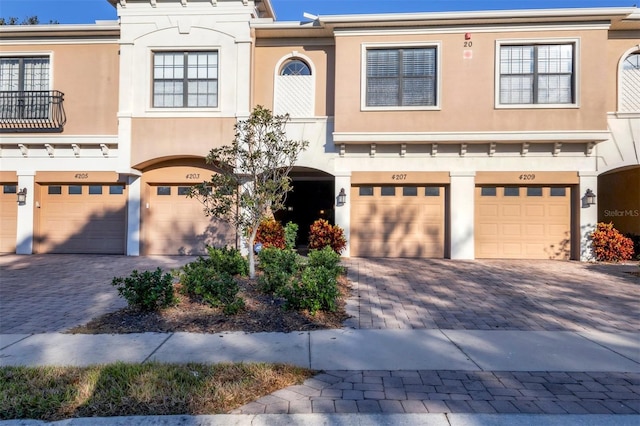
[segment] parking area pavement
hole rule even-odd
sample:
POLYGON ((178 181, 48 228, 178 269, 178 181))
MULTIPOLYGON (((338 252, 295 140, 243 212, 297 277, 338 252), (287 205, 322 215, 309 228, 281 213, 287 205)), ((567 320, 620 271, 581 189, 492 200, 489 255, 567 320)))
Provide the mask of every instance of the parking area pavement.
POLYGON ((484 330, 571 331, 596 330, 609 332, 640 331, 640 268, 635 264, 620 265, 538 260, 485 260, 463 261, 428 259, 357 259, 345 260, 352 285, 352 296, 347 307, 352 318, 345 324, 353 328, 394 329, 406 328, 484 330))
POLYGON ((180 267, 195 258, 187 256, 161 256, 137 257, 110 255, 11 255, 0 256, 0 334, 10 334, 58 332, 83 324, 94 318, 126 306, 126 301, 118 296, 117 289, 110 284, 114 276, 127 276, 134 270, 155 270, 158 266, 168 273, 172 268, 180 267))
MULTIPOLYGON (((640 331, 640 277, 631 273, 640 271, 636 265, 606 265, 575 262, 520 260, 486 260, 466 261, 427 259, 375 259, 353 258, 344 260, 352 286, 352 294, 347 304, 347 312, 353 317, 345 322, 345 327, 364 329, 442 329, 483 330, 568 331, 596 330, 610 332, 640 331)), ((0 334, 59 332, 84 323, 95 317, 124 307, 126 303, 110 284, 113 276, 127 276, 134 270, 152 270, 159 267, 168 272, 193 260, 190 256, 161 256, 137 257, 98 255, 0 255, 0 334)))

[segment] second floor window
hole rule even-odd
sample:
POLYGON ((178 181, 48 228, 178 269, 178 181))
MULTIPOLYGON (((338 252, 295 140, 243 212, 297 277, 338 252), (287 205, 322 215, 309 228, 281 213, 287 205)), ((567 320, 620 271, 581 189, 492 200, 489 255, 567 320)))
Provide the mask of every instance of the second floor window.
POLYGON ((153 79, 153 106, 159 108, 187 108, 218 107, 218 52, 210 51, 206 52, 154 52, 153 79))
POLYGON ((0 118, 5 119, 43 119, 49 116, 50 99, 49 92, 50 68, 49 57, 0 57, 0 118))
POLYGON ((499 84, 499 103, 504 105, 515 104, 575 104, 574 44, 527 45, 500 45, 499 68, 500 75, 499 84))
POLYGON ((366 53, 366 107, 420 107, 436 105, 436 47, 421 47, 419 48, 396 48, 392 49, 382 48, 368 49, 366 53))

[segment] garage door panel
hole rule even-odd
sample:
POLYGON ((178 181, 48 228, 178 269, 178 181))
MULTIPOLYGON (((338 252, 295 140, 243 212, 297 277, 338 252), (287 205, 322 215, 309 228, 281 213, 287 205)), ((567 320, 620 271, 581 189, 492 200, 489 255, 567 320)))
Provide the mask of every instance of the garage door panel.
POLYGON ((527 186, 519 188, 519 196, 504 196, 503 190, 499 185, 496 190, 485 191, 485 194, 494 194, 482 196, 482 187, 476 187, 476 196, 475 245, 477 258, 514 258, 567 259, 570 253, 570 239, 571 213, 570 197, 550 197, 549 186, 529 191, 527 186), (494 216, 486 213, 489 211, 496 211, 494 216))
POLYGON ((122 194, 110 194, 109 185, 91 184, 93 188, 101 188, 103 194, 94 194, 89 192, 89 185, 81 185, 57 184, 40 186, 39 232, 36 238, 36 251, 40 253, 79 253, 102 254, 124 254, 126 241, 126 192, 123 188, 122 194), (81 188, 81 194, 69 194, 69 186, 81 188))
POLYGON ((0 193, 0 253, 15 253, 16 249, 17 229, 17 214, 18 210, 17 199, 17 186, 14 184, 3 184, 0 193))
POLYGON ((178 189, 191 186, 190 182, 182 184, 148 184, 148 208, 144 208, 142 225, 144 236, 143 253, 150 255, 205 255, 207 246, 235 246, 235 233, 232 227, 222 221, 205 216, 202 205, 197 199, 189 198, 178 189))
MULTIPOLYGON (((396 187, 395 196, 382 196, 380 187, 374 187, 373 196, 360 196, 359 187, 352 187, 351 232, 351 239, 350 243, 352 256, 378 257, 429 257, 442 258, 444 253, 444 191, 441 187, 440 196, 425 196, 425 187, 418 187, 417 195, 405 195, 402 186, 396 187)), ((407 191, 407 194, 416 193, 407 191)))

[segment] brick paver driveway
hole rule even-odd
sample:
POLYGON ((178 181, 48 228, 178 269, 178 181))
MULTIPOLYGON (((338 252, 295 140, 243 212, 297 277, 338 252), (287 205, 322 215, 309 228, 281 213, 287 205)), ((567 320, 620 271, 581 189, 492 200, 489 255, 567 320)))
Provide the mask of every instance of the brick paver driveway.
POLYGON ((609 265, 574 262, 521 260, 489 260, 467 261, 405 259, 352 259, 346 261, 353 290, 348 310, 353 317, 346 325, 356 328, 392 328, 545 330, 549 331, 597 329, 603 331, 640 331, 640 269, 635 264, 609 265))
MULTIPOLYGON (((597 265, 574 262, 493 260, 468 261, 402 259, 345 259, 353 289, 347 308, 353 317, 344 325, 359 328, 432 328, 457 329, 566 330, 636 331, 640 329, 640 277, 628 273, 640 270, 636 265, 597 265)), ((125 303, 110 284, 112 277, 128 275, 133 269, 150 270, 161 267, 166 271, 192 261, 193 257, 143 257, 80 255, 45 255, 23 256, 0 256, 0 333, 33 333, 61 331, 86 322, 92 318, 124 307, 125 303)))
POLYGON ((0 257, 0 334, 11 334, 57 332, 85 323, 93 318, 126 306, 126 302, 118 296, 117 291, 110 283, 114 276, 127 276, 135 269, 140 271, 153 269, 160 267, 167 272, 194 259, 193 257, 138 257, 95 255, 37 255, 29 256, 8 255, 0 257))

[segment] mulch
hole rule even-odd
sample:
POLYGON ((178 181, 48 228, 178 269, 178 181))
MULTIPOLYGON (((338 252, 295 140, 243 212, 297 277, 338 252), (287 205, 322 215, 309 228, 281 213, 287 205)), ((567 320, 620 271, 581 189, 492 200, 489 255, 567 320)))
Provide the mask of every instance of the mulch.
POLYGON ((349 283, 345 276, 340 276, 338 282, 340 294, 337 311, 333 312, 316 312, 314 316, 305 311, 301 312, 285 309, 284 300, 278 297, 263 293, 256 281, 244 278, 237 278, 240 289, 239 295, 245 300, 245 308, 236 315, 225 315, 220 308, 214 308, 197 299, 180 293, 178 283, 177 288, 180 301, 176 306, 155 312, 144 312, 128 307, 93 319, 86 324, 70 329, 67 333, 80 334, 114 334, 156 332, 180 332, 213 333, 228 331, 263 332, 286 332, 341 328, 343 323, 348 317, 345 311, 345 303, 350 291, 349 283))

